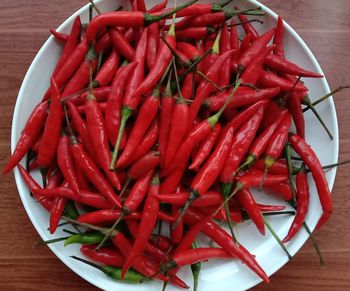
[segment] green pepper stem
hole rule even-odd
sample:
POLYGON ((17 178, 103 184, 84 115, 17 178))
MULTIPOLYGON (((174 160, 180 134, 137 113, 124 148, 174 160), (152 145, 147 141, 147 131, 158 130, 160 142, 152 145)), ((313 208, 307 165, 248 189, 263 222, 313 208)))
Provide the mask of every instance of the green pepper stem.
POLYGON ((271 226, 265 218, 263 215, 264 224, 269 230, 272 235, 276 240, 282 249, 286 254, 287 255, 289 260, 293 259, 291 255, 285 246, 271 226))
POLYGON ((293 166, 291 156, 291 147, 289 143, 290 142, 287 142, 285 148, 285 156, 287 161, 288 173, 288 177, 291 188, 292 194, 293 203, 296 204, 296 192, 293 185, 293 181, 292 177, 293 171, 293 166))
POLYGON ((228 98, 226 100, 224 104, 218 112, 212 116, 208 118, 208 120, 209 124, 213 127, 218 121, 226 108, 234 95, 238 89, 241 83, 241 80, 238 80, 236 84, 228 98))
MULTIPOLYGON (((68 218, 70 217, 62 216, 62 218, 70 223, 77 225, 78 225, 91 229, 96 230, 104 234, 108 233, 109 229, 93 225, 86 223, 81 222, 68 218)), ((116 230, 115 230, 109 235, 114 236, 118 233, 116 230)))
MULTIPOLYGON (((314 102, 311 103, 312 106, 315 106, 327 99, 338 92, 344 89, 346 89, 350 88, 350 85, 345 85, 347 86, 340 86, 334 90, 320 98, 314 102)), ((303 112, 305 112, 310 109, 311 109, 307 103, 307 107, 303 109, 303 112)))
POLYGON ((119 217, 114 223, 108 230, 104 237, 103 238, 96 247, 95 250, 98 251, 110 236, 112 236, 113 231, 115 231, 115 229, 119 223, 127 214, 127 212, 123 209, 119 217))
POLYGON ((313 246, 316 251, 317 254, 319 258, 320 264, 320 266, 324 266, 325 262, 323 258, 323 256, 316 240, 308 226, 306 222, 304 222, 303 225, 306 231, 309 235, 311 239, 313 246))
POLYGON ((331 132, 319 114, 315 108, 312 104, 309 104, 309 107, 320 123, 324 129, 327 133, 330 139, 333 140, 333 136, 331 132))
POLYGON ((152 16, 152 15, 146 13, 145 16, 145 24, 146 26, 158 21, 159 21, 172 15, 179 11, 180 11, 189 6, 197 2, 199 0, 192 0, 188 2, 173 9, 168 12, 161 15, 156 16, 152 16))
POLYGON ((182 81, 189 72, 193 71, 196 66, 207 56, 212 52, 212 48, 209 48, 206 52, 194 61, 179 77, 179 80, 182 81))
POLYGON ((260 20, 256 19, 252 19, 250 20, 245 21, 241 22, 240 22, 233 24, 227 25, 227 27, 233 27, 249 23, 257 22, 263 24, 264 22, 260 20))
POLYGON ((62 237, 48 240, 42 241, 38 241, 40 242, 36 243, 36 246, 39 246, 46 245, 58 242, 63 241, 70 237, 71 236, 65 236, 67 237, 62 237))
MULTIPOLYGON (((226 216, 229 228, 232 237, 236 242, 236 238, 233 229, 234 225, 232 221, 229 209, 229 207, 228 203, 225 203, 224 206, 226 216)), ((230 183, 224 183, 226 184, 222 184, 222 193, 225 200, 229 195, 231 190, 232 184, 230 183)))
POLYGON ((105 273, 106 273, 103 267, 99 265, 89 261, 76 256, 69 256, 72 258, 79 261, 91 266, 105 273))
POLYGON ((94 2, 93 0, 89 0, 89 1, 95 10, 98 14, 101 14, 101 11, 100 10, 94 2))
POLYGON ((188 209, 196 198, 199 196, 199 193, 195 191, 190 191, 189 197, 181 211, 181 212, 176 221, 171 228, 176 229, 179 223, 188 209))
POLYGON ((131 108, 124 106, 122 110, 122 115, 120 127, 118 133, 117 141, 116 142, 112 156, 112 159, 110 165, 110 170, 113 171, 115 170, 115 165, 118 157, 118 153, 120 145, 125 128, 127 121, 130 117, 132 115, 133 111, 131 108))

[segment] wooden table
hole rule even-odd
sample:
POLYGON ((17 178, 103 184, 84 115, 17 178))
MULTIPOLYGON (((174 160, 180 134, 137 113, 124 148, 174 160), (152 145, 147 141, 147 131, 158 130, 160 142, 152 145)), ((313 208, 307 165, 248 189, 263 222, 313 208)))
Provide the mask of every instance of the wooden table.
MULTIPOLYGON (((48 28, 56 27, 72 13, 82 6, 86 1, 53 0, 49 1, 37 0, 28 1, 22 0, 13 1, 2 0, 0 12, 0 67, 1 125, 0 154, 2 167, 10 151, 10 136, 12 115, 18 91, 26 71, 35 55, 49 35, 48 28)), ((77 290, 96 289, 72 272, 46 247, 34 247, 40 238, 29 221, 19 198, 12 174, 1 178, 0 231, 0 285, 2 290, 17 290, 52 289, 59 290, 65 288, 77 290)), ((350 249, 348 240, 350 240, 349 215, 350 202, 349 195, 350 182, 349 177, 349 166, 344 166, 338 169, 336 181, 333 190, 335 211, 331 220, 316 236, 327 264, 321 269, 317 257, 311 243, 307 242, 293 260, 271 277, 271 284, 258 286, 255 290, 294 290, 298 288, 309 290, 333 290, 350 289, 350 249)), ((346 0, 331 1, 327 0, 311 0, 307 1, 297 0, 284 1, 272 0, 263 0, 262 2, 283 16, 288 23, 292 25, 310 47, 321 65, 332 88, 341 85, 349 84, 350 44, 350 2, 346 0)), ((340 131, 340 160, 350 159, 350 100, 345 91, 338 94, 335 99, 340 131)))

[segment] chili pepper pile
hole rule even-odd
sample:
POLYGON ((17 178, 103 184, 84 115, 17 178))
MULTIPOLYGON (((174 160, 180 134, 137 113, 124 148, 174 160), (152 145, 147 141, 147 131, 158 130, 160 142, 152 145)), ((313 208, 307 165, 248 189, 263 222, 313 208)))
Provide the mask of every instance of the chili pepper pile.
POLYGON ((269 282, 268 277, 255 258, 235 237, 234 226, 250 218, 261 235, 265 235, 265 226, 272 231, 263 216, 286 214, 285 205, 262 205, 257 202, 251 192, 252 188, 266 189, 295 208, 294 220, 286 237, 281 240, 274 234, 281 245, 291 240, 303 226, 309 205, 308 170, 315 181, 323 213, 316 227, 321 227, 332 215, 332 200, 323 169, 316 155, 305 139, 305 123, 302 105, 313 107, 308 95, 308 89, 302 81, 302 77, 321 78, 319 74, 303 69, 284 56, 284 21, 279 17, 275 28, 260 34, 252 24, 256 19, 248 20, 247 15, 258 17, 264 13, 259 9, 227 8, 228 2, 217 4, 194 4, 195 0, 171 9, 165 1, 148 9, 143 0, 133 0, 130 11, 101 12, 93 5, 98 15, 91 18, 85 29, 77 16, 68 35, 50 30, 63 49, 62 53, 52 74, 50 86, 40 102, 34 109, 23 130, 17 146, 2 172, 6 173, 17 167, 34 198, 50 213, 49 231, 54 234, 62 218, 77 227, 88 229, 85 233, 75 233, 63 238, 65 245, 80 243, 82 255, 105 266, 100 266, 81 258, 74 258, 97 268, 113 279, 138 282, 155 279, 184 288, 189 286, 176 274, 182 266, 191 265, 196 290, 201 263, 211 258, 239 259, 263 280, 269 282), (219 247, 199 247, 194 243, 199 232, 208 237, 219 247), (38 169, 42 175, 42 184, 36 182, 30 173, 38 169), (291 149, 301 158, 302 164, 291 163, 291 149), (230 234, 216 222, 226 221, 230 229, 230 234), (245 33, 240 40, 237 29, 240 25, 245 33), (162 230, 169 226, 170 236, 164 236, 162 230), (26 168, 19 164, 26 155, 26 168), (292 121, 295 125, 296 133, 291 132, 292 121), (174 22, 175 17, 183 17, 179 22, 174 22))

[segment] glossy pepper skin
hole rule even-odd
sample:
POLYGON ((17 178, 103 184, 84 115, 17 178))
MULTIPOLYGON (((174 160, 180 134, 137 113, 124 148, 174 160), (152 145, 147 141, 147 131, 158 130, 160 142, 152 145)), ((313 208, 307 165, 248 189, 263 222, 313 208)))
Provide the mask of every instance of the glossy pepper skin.
POLYGON ((38 165, 42 167, 49 167, 55 158, 57 146, 59 141, 62 123, 62 115, 63 111, 62 104, 60 101, 60 92, 54 79, 51 79, 51 95, 52 95, 50 104, 49 113, 46 122, 42 138, 39 146, 38 157, 37 156, 38 165))
POLYGON ((3 174, 10 172, 21 160, 31 147, 32 148, 38 139, 43 125, 47 117, 47 110, 50 105, 46 102, 42 102, 37 105, 34 109, 29 118, 24 128, 14 151, 12 155, 6 165, 2 170, 3 174))
POLYGON ((152 182, 150 186, 143 211, 141 222, 139 228, 143 230, 142 232, 138 232, 137 236, 135 237, 135 241, 133 246, 128 255, 125 263, 122 270, 122 278, 128 270, 133 264, 137 259, 137 258, 142 252, 144 248, 145 243, 147 242, 150 235, 157 220, 157 215, 159 208, 159 202, 156 197, 159 193, 159 179, 157 173, 153 178, 152 182))
POLYGON ((309 202, 309 186, 307 180, 307 174, 303 171, 296 174, 296 193, 297 203, 296 214, 288 232, 287 236, 283 239, 283 243, 290 241, 298 232, 302 227, 306 216, 308 212, 309 202))
POLYGON ((317 156, 310 146, 306 142, 306 141, 295 134, 290 134, 288 138, 289 142, 293 149, 303 160, 307 166, 311 171, 313 178, 315 182, 321 204, 323 212, 323 214, 317 224, 316 228, 319 229, 323 224, 327 222, 331 215, 333 210, 333 205, 331 195, 325 175, 324 171, 317 156))

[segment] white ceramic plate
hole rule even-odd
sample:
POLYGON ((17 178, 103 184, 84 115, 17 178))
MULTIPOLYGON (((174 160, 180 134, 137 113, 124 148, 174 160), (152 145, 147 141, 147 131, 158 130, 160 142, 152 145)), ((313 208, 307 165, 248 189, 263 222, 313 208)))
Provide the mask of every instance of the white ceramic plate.
MULTIPOLYGON (((12 128, 11 144, 14 149, 26 121, 35 105, 39 102, 49 83, 49 79, 62 48, 51 36, 42 47, 32 63, 23 81, 18 97, 14 113, 12 128)), ((244 290, 258 284, 261 280, 239 261, 232 261, 214 260, 204 264, 200 275, 199 290, 205 291, 214 290, 244 290)), ((307 140, 319 156, 322 164, 328 164, 336 162, 338 157, 338 130, 336 114, 332 98, 320 104, 317 108, 334 135, 334 141, 330 140, 315 118, 310 112, 306 113, 306 134, 307 140)), ((287 262, 286 256, 269 233, 264 237, 258 234, 253 224, 249 221, 237 226, 237 236, 239 240, 257 259, 268 275, 273 274, 287 262)), ((120 288, 120 290, 160 290, 162 284, 158 282, 150 282, 138 285, 114 282, 98 271, 68 257, 72 255, 80 255, 78 244, 64 248, 62 243, 48 245, 59 259, 80 276, 94 285, 105 290, 110 290, 120 288)), ((52 237, 47 230, 48 222, 48 214, 30 196, 27 188, 16 169, 15 178, 21 199, 31 221, 43 240, 64 236, 59 230, 52 237)), ((305 43, 291 27, 286 24, 285 43, 287 58, 307 69, 323 74, 317 61, 305 43)), ((256 7, 261 6, 266 13, 263 25, 257 26, 259 31, 263 32, 275 25, 277 15, 271 10, 254 0, 248 1, 235 1, 242 7, 256 7)), ((311 200, 309 212, 306 221, 312 230, 315 226, 317 221, 321 214, 321 210, 314 184, 310 179, 311 200)), ((310 90, 311 99, 315 99, 329 92, 329 87, 325 78, 321 79, 304 79, 310 90)), ((293 217, 270 217, 269 221, 282 239, 287 233, 293 217)), ((58 31, 68 32, 75 17, 80 14, 82 22, 87 22, 88 6, 85 6, 71 16, 59 27, 58 31)), ((303 229, 287 246, 288 249, 293 256, 309 237, 303 229)), ((127 1, 103 0, 97 2, 102 11, 110 11, 121 5, 127 7, 127 1)), ((191 271, 186 267, 178 274, 192 287, 191 271)), ((255 193, 259 202, 282 203, 262 193, 255 193)), ((335 180, 336 168, 327 172, 327 179, 331 189, 335 180)), ((205 238, 200 238, 200 244, 208 243, 205 238)), ((174 287, 169 286, 167 290, 178 290, 174 287)), ((150 3, 155 1, 146 1, 150 3)))

